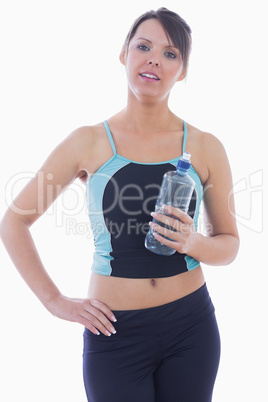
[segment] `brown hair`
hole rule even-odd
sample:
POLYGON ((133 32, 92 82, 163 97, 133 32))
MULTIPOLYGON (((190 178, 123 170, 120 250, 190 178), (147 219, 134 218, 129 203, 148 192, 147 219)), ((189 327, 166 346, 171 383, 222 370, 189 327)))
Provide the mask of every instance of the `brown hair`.
POLYGON ((166 8, 162 7, 156 11, 152 10, 145 13, 136 19, 133 24, 127 36, 125 42, 125 46, 127 50, 130 42, 135 35, 137 30, 141 23, 149 19, 157 19, 162 25, 168 37, 171 41, 175 47, 179 49, 182 59, 184 67, 184 71, 186 72, 188 66, 192 40, 191 37, 191 29, 184 19, 183 19, 176 13, 171 11, 166 8))

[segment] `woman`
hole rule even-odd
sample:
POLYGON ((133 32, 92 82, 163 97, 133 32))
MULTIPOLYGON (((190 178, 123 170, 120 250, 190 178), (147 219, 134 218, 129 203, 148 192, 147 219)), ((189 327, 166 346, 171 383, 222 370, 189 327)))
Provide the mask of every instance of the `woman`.
POLYGON ((84 380, 88 400, 94 402, 154 402, 198 402, 211 402, 220 356, 220 340, 213 306, 208 293, 200 263, 222 265, 231 263, 238 252, 239 240, 235 220, 229 209, 234 210, 233 199, 229 195, 232 185, 231 173, 223 145, 212 135, 198 130, 171 112, 168 106, 169 94, 176 82, 185 79, 191 44, 191 29, 181 17, 165 8, 148 12, 135 21, 126 39, 120 55, 120 61, 125 66, 128 82, 128 97, 126 107, 108 121, 89 127, 81 127, 69 135, 52 153, 41 168, 43 180, 40 184, 37 174, 19 195, 2 220, 1 235, 9 253, 21 275, 46 308, 57 317, 82 324, 85 328, 84 337, 84 380), (41 261, 30 234, 29 228, 77 177, 86 182, 89 216, 96 247, 87 299, 71 299, 62 294, 48 275, 41 261), (175 169, 180 156, 186 150, 190 153, 193 166, 189 173, 196 183, 189 214, 168 206, 165 212, 179 220, 160 213, 153 215, 156 219, 173 227, 175 231, 168 230, 150 221, 164 172, 175 169), (144 239, 150 225, 154 228, 156 238, 175 249, 176 253, 168 257, 152 253, 144 247, 144 239), (208 235, 204 236, 195 231, 201 199, 204 203, 208 235))

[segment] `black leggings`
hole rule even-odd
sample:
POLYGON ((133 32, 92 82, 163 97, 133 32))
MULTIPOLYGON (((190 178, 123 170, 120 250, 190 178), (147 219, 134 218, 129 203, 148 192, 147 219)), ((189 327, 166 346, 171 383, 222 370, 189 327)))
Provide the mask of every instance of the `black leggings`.
POLYGON ((117 322, 115 326, 117 333, 109 337, 102 335, 95 335, 85 328, 84 335, 84 380, 88 401, 93 402, 210 402, 217 373, 220 355, 220 339, 213 306, 205 284, 192 294, 170 303, 164 305, 146 309, 123 311, 115 311, 117 322))

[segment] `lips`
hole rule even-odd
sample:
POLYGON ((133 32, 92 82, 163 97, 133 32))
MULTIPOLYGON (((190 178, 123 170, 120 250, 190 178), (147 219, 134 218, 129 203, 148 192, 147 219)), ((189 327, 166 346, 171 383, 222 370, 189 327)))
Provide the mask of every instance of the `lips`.
POLYGON ((150 72, 144 72, 140 74, 140 76, 151 80, 159 81, 160 79, 157 74, 150 72))

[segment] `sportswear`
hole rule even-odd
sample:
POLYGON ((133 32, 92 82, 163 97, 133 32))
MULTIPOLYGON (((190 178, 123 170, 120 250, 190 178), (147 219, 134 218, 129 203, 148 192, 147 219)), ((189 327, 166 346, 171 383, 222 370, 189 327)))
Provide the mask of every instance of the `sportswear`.
MULTIPOLYGON (((149 228, 149 223, 152 219, 150 214, 154 209, 156 200, 161 186, 163 175, 168 171, 175 170, 180 156, 174 159, 157 163, 143 163, 134 161, 117 154, 111 131, 106 120, 104 124, 114 155, 105 163, 88 179, 86 191, 87 204, 91 228, 94 238, 95 251, 93 257, 92 271, 97 274, 128 278, 155 278, 168 277, 192 270, 199 266, 199 261, 189 256, 176 252, 170 256, 163 256, 155 254, 146 249, 144 245, 144 240, 149 228)), ((198 220, 200 204, 203 196, 203 189, 201 181, 195 169, 191 166, 189 174, 195 182, 195 189, 190 204, 188 213, 194 220, 196 230, 198 220)), ((187 139, 187 125, 184 121, 184 131, 182 151, 185 152, 187 139)))
POLYGON ((88 402, 174 402, 178 401, 187 402, 211 402, 214 385, 220 358, 220 337, 213 304, 209 295, 206 284, 193 293, 172 302, 159 306, 137 310, 128 310, 114 311, 117 321, 114 325, 117 333, 109 337, 102 334, 96 336, 86 328, 84 332, 83 365, 84 382, 88 402))

